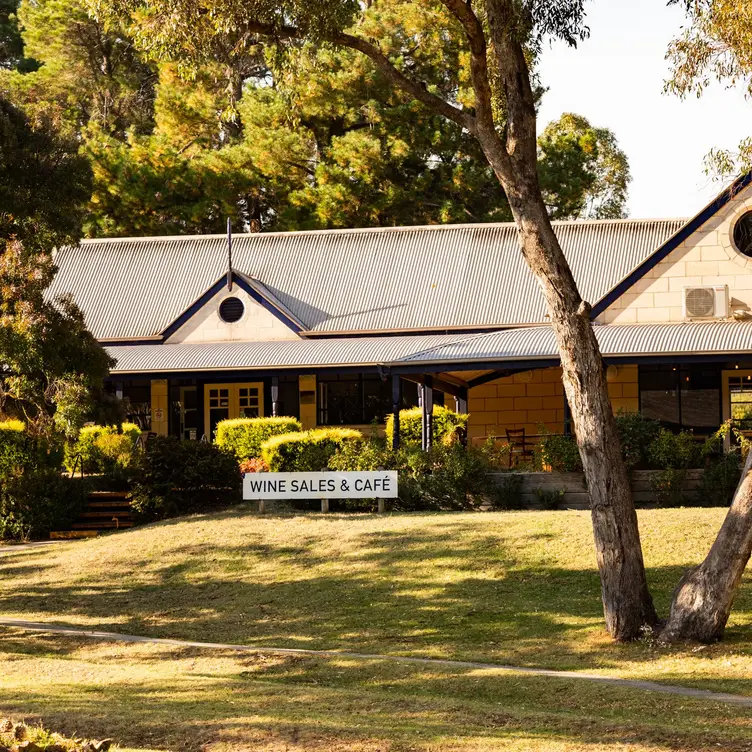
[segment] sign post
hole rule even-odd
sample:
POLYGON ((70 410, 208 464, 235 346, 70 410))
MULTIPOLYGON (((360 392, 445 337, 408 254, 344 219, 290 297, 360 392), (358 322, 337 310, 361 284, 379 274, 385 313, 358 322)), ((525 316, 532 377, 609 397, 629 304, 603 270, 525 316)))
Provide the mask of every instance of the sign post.
POLYGON ((384 499, 398 498, 398 471, 379 470, 359 472, 333 472, 245 473, 243 480, 243 500, 259 501, 259 511, 263 513, 266 500, 297 500, 318 499, 322 500, 322 511, 328 511, 328 499, 377 499, 379 503, 379 512, 385 511, 384 499))

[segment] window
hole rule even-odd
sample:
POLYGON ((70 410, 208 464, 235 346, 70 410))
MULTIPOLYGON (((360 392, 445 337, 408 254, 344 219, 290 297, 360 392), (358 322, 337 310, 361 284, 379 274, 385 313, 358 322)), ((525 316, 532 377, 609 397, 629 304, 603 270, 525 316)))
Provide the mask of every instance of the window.
POLYGON ((729 377, 730 416, 737 424, 740 429, 746 431, 752 430, 752 376, 747 375, 745 376, 733 376, 729 377))
POLYGON ((659 421, 668 428, 694 430, 700 433, 709 433, 717 429, 721 421, 721 369, 713 366, 645 366, 639 367, 640 401, 640 409, 643 415, 659 421))
MULTIPOLYGON (((318 376, 318 425, 359 425, 368 424, 376 420, 382 424, 392 409, 392 379, 382 380, 378 375, 362 374, 343 374, 331 377, 318 376)), ((411 407, 417 405, 417 386, 403 381, 402 408, 411 407)), ((439 404, 443 395, 435 392, 434 404, 439 404)))
POLYGON ((733 234, 733 239, 737 250, 745 256, 752 257, 752 212, 747 212, 738 219, 734 227, 733 234))
POLYGON ((238 297, 228 297, 221 302, 219 309, 219 315, 222 320, 227 323, 235 323, 241 319, 244 313, 244 304, 238 297))

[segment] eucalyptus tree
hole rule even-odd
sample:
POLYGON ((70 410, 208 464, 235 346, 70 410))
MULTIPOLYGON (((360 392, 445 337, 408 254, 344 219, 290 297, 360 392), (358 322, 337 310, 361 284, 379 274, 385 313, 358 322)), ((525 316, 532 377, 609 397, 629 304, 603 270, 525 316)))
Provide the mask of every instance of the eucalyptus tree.
POLYGON ((230 0, 102 0, 96 7, 107 9, 112 19, 127 18, 141 47, 153 54, 197 62, 209 59, 218 40, 231 40, 239 55, 261 40, 276 43, 280 50, 305 42, 354 50, 369 58, 392 88, 399 89, 472 136, 504 192, 517 227, 521 250, 543 293, 560 352, 564 382, 591 498, 592 518, 607 630, 618 640, 633 639, 658 622, 645 574, 637 519, 607 390, 602 360, 591 323, 591 306, 581 297, 552 226, 537 174, 536 93, 529 63, 546 39, 555 38, 574 46, 588 34, 582 0, 417 0, 395 4, 391 25, 398 27, 415 12, 427 15, 432 32, 417 36, 391 33, 382 16, 377 23, 370 11, 379 7, 379 0, 363 3, 353 0, 251 0, 241 3, 230 0))

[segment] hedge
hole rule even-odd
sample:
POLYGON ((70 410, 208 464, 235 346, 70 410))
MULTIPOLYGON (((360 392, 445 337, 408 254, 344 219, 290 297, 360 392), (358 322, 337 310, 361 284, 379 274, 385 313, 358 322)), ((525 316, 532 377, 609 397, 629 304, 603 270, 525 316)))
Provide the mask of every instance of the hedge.
POLYGON ((262 446, 266 440, 273 436, 303 431, 299 421, 292 417, 266 417, 264 418, 244 418, 223 420, 217 424, 216 433, 216 444, 222 448, 235 454, 239 461, 260 457, 262 446))
POLYGON ((141 429, 138 425, 126 422, 122 424, 122 430, 118 431, 117 426, 90 425, 82 428, 75 443, 66 448, 65 465, 68 470, 72 471, 77 455, 81 455, 84 471, 88 473, 104 473, 111 472, 115 466, 129 463, 137 441, 141 434, 141 429), (122 437, 127 437, 129 442, 111 437, 122 437))
POLYGON ((348 442, 363 441, 363 435, 357 430, 346 428, 322 428, 309 431, 289 433, 271 437, 262 446, 262 456, 272 472, 317 471, 326 469, 331 457, 348 442))
MULTIPOLYGON (((458 413, 442 406, 435 406, 433 412, 433 438, 436 443, 450 440, 459 427, 466 432, 469 415, 458 413)), ((420 407, 400 410, 400 439, 402 444, 407 445, 413 444, 417 445, 421 444, 422 426, 422 411, 420 407)), ((390 446, 392 441, 394 424, 393 415, 389 414, 386 421, 386 436, 390 446)))

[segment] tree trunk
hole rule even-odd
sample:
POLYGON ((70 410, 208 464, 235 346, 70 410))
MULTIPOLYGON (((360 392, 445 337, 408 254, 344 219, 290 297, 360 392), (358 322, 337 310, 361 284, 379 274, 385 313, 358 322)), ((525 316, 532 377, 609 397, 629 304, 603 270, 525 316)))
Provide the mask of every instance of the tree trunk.
POLYGON ((752 450, 747 457, 741 479, 724 522, 705 560, 698 566, 687 571, 682 578, 674 594, 668 621, 659 639, 666 643, 687 640, 707 643, 721 640, 745 569, 752 553, 752 450))
POLYGON ((550 225, 543 202, 530 195, 525 199, 509 196, 519 229, 522 251, 544 293, 560 353, 565 391, 570 407, 591 501, 591 514, 606 626, 610 634, 619 641, 635 639, 647 628, 652 628, 659 622, 646 581, 637 517, 610 402, 602 359, 590 319, 590 306, 581 299, 558 242, 550 225))

